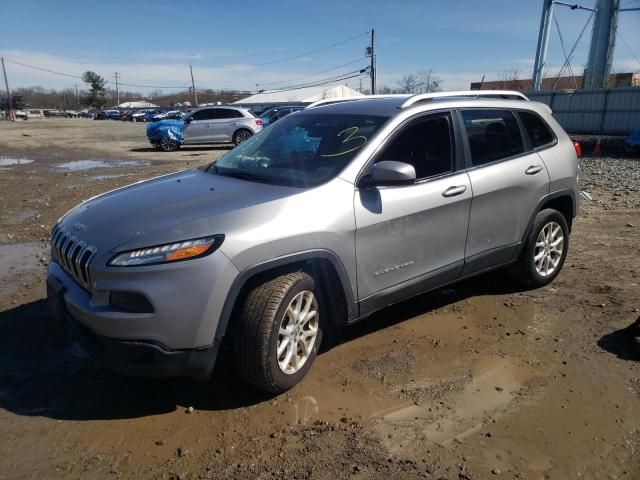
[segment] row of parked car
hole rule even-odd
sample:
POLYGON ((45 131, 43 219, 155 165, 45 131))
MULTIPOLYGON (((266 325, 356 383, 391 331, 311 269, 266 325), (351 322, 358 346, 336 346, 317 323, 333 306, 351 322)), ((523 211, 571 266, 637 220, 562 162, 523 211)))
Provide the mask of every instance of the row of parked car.
POLYGON ((254 134, 283 117, 304 108, 303 106, 280 106, 271 108, 262 112, 258 115, 250 109, 231 105, 221 105, 197 108, 183 114, 178 121, 168 121, 172 118, 167 116, 161 118, 151 117, 151 124, 147 126, 147 137, 151 144, 164 151, 174 151, 184 144, 227 143, 233 143, 237 145, 248 139, 254 134))

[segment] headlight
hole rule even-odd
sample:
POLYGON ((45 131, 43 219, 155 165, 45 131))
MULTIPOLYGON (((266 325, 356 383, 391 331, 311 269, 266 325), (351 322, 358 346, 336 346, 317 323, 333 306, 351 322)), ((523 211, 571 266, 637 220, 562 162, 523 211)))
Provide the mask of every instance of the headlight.
POLYGON ((222 243, 224 239, 224 235, 216 235, 207 237, 151 247, 120 253, 110 260, 108 266, 130 266, 149 265, 165 263, 197 258, 210 254, 218 248, 222 243))

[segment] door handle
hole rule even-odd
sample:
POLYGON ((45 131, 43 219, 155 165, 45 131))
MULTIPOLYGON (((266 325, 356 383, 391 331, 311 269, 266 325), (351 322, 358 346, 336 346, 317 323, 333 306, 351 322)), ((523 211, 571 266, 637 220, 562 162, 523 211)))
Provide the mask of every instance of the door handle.
POLYGON ((525 174, 530 175, 534 175, 538 173, 543 170, 543 167, 540 165, 531 165, 533 166, 529 166, 525 171, 525 174))
POLYGON ((467 188, 467 187, 463 185, 461 186, 452 186, 446 189, 442 194, 443 197, 451 197, 459 195, 465 192, 467 188))

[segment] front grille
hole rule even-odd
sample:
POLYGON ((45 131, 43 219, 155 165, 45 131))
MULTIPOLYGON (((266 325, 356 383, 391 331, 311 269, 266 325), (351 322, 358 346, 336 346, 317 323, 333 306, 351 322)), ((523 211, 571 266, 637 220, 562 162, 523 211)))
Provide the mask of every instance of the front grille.
POLYGON ((89 265, 98 250, 93 246, 88 245, 57 225, 52 229, 51 238, 52 255, 64 269, 68 273, 82 286, 90 291, 91 283, 89 265))

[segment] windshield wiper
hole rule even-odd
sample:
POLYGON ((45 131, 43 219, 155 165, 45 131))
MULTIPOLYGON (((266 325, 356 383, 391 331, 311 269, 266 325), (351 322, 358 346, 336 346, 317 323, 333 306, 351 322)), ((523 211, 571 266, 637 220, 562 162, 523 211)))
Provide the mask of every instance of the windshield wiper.
POLYGON ((266 183, 274 183, 273 179, 256 174, 240 171, 232 171, 222 172, 217 169, 215 169, 217 175, 226 176, 245 180, 261 182, 266 183))

